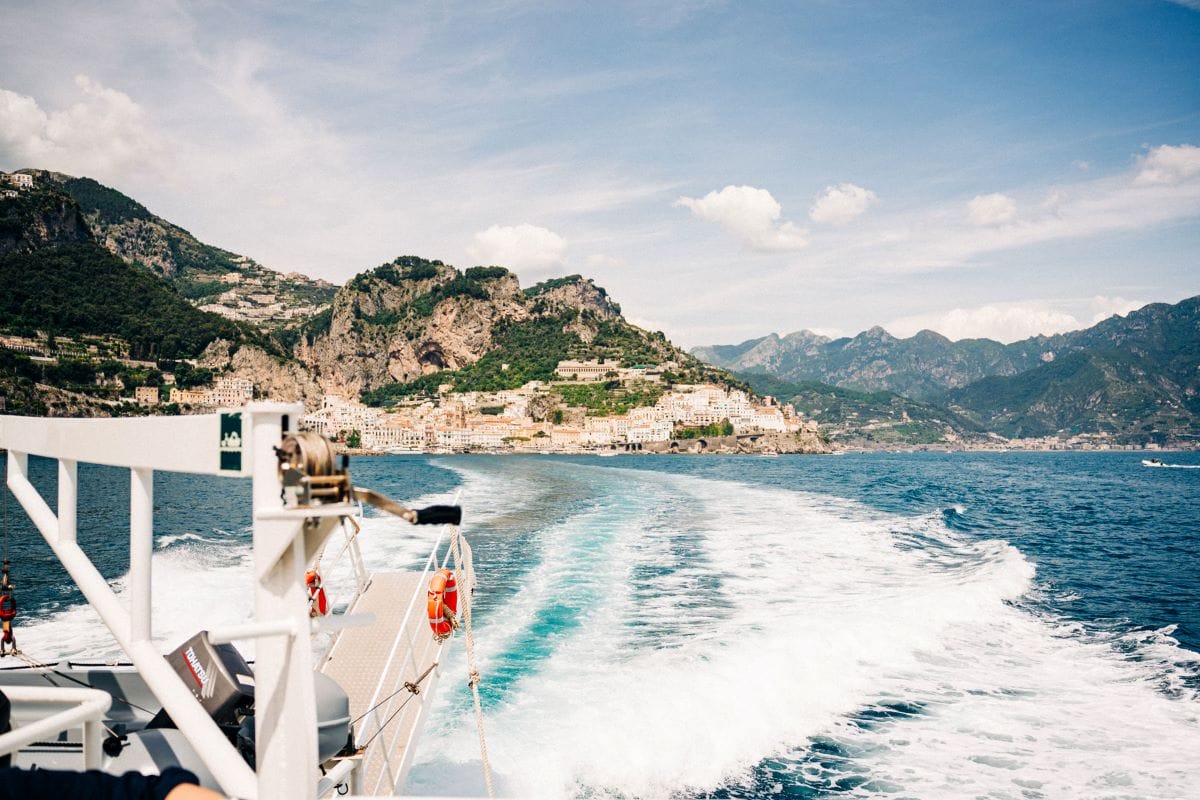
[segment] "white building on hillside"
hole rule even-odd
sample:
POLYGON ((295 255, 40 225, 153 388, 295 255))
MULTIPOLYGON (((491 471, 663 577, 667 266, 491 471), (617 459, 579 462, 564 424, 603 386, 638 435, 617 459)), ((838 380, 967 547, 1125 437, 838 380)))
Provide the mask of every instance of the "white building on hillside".
POLYGON ((220 407, 239 407, 253 399, 254 384, 248 379, 227 376, 223 376, 216 379, 208 394, 208 405, 220 407))
POLYGON ((565 360, 558 363, 555 371, 558 376, 567 380, 590 381, 603 381, 608 373, 616 373, 619 367, 617 363, 604 363, 597 361, 582 361, 565 360))
POLYGON ((10 173, 5 176, 8 183, 21 189, 29 189, 33 188, 34 180, 32 175, 21 173, 10 173))

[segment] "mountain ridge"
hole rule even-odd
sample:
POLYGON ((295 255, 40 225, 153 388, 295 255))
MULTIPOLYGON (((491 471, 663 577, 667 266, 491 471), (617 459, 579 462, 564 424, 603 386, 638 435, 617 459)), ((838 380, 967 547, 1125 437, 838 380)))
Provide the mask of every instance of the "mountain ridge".
POLYGON ((293 272, 284 274, 270 269, 243 255, 201 242, 186 229, 151 212, 140 202, 95 180, 47 170, 26 168, 16 171, 33 176, 38 185, 55 187, 74 200, 93 239, 122 260, 164 278, 195 306, 234 320, 245 321, 273 330, 316 312, 333 297, 334 285, 293 272))
POLYGON ((1200 295, 1173 304, 1151 303, 1122 317, 1115 315, 1085 329, 1048 336, 1037 336, 1005 345, 988 339, 950 340, 933 331, 923 331, 902 340, 876 326, 853 337, 831 339, 806 332, 780 337, 776 333, 736 345, 695 348, 691 353, 710 356, 722 368, 741 367, 734 374, 760 373, 795 383, 815 382, 862 393, 891 392, 913 401, 934 405, 977 426, 1009 437, 1096 434, 1127 442, 1184 442, 1200 435, 1200 374, 1200 295), (789 336, 806 344, 808 349, 785 346, 789 336))

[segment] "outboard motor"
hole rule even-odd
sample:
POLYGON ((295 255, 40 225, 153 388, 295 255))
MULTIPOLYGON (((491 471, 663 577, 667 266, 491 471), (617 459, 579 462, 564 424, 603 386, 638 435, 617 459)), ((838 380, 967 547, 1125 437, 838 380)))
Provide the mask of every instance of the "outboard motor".
MULTIPOLYGON (((318 725, 318 760, 323 763, 337 754, 353 750, 352 733, 348 695, 336 681, 316 671, 314 675, 316 713, 318 725)), ((239 751, 251 767, 255 767, 256 742, 254 718, 252 714, 244 719, 237 736, 236 744, 239 751)))
MULTIPOLYGON (((209 641, 207 631, 201 631, 165 657, 183 682, 236 746, 248 763, 253 767, 255 754, 254 681, 252 669, 232 644, 214 645, 209 641)), ((345 749, 351 741, 351 725, 348 694, 334 680, 320 673, 314 673, 318 735, 318 759, 323 762, 345 749)), ((165 711, 161 709, 145 729, 173 728, 174 724, 165 711)), ((139 734, 132 734, 127 739, 134 738, 139 734)))
MULTIPOLYGON (((203 707, 232 740, 241 724, 241 718, 252 709, 254 700, 254 680, 251 668, 232 644, 214 645, 209 641, 207 631, 200 631, 165 658, 203 707)), ((172 727, 164 710, 160 712, 147 727, 172 727)))

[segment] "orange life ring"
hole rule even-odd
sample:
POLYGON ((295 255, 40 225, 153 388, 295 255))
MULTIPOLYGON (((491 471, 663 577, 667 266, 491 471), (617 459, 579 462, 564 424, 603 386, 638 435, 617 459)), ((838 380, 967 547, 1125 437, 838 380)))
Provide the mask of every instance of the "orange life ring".
POLYGON ((429 624, 435 636, 440 639, 448 637, 457 626, 457 591, 454 573, 449 568, 435 571, 429 583, 427 608, 429 624))
POLYGON ((305 577, 310 606, 310 617, 325 616, 328 612, 328 602, 319 572, 315 570, 308 570, 305 577))

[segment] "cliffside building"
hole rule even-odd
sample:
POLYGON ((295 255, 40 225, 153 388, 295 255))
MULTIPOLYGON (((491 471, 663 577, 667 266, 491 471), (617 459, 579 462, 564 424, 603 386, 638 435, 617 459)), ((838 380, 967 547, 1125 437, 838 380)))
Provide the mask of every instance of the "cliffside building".
POLYGON ((0 179, 9 184, 15 186, 19 189, 29 189, 33 188, 34 180, 32 175, 21 173, 10 173, 6 174, 0 173, 0 179))
POLYGON ((590 381, 599 381, 604 380, 607 374, 611 372, 616 373, 619 366, 617 363, 602 363, 598 361, 580 361, 566 360, 558 363, 555 371, 558 376, 567 380, 590 381))
POLYGON ((135 400, 137 405, 147 407, 155 406, 159 404, 160 395, 158 387, 152 386, 144 386, 135 388, 135 400))

